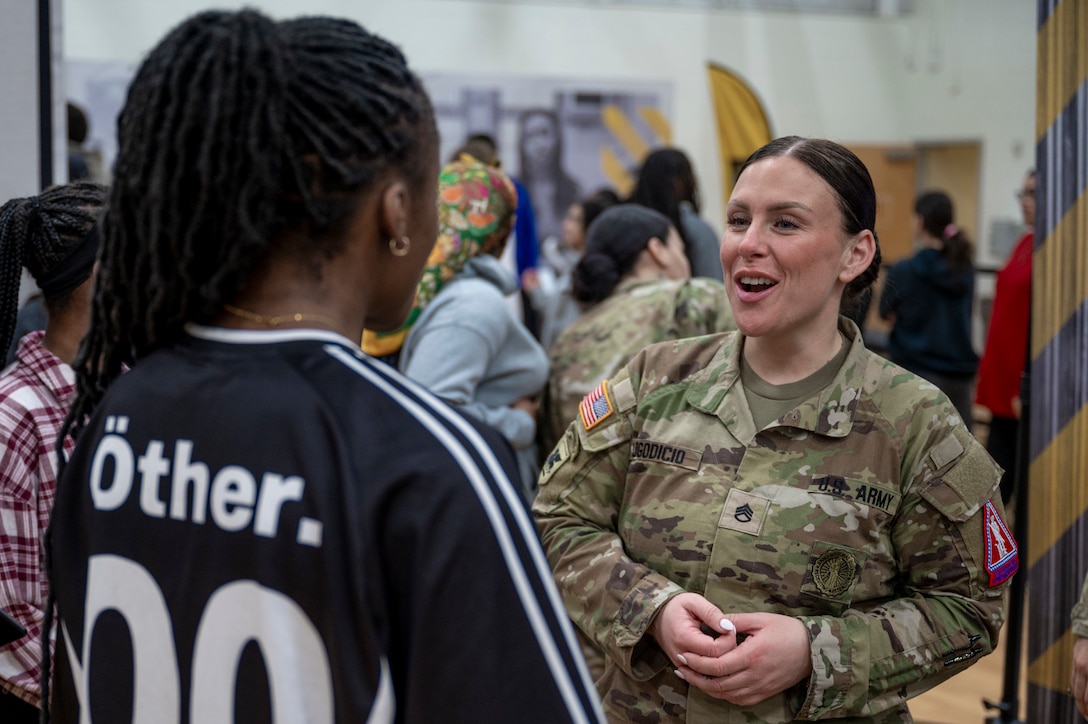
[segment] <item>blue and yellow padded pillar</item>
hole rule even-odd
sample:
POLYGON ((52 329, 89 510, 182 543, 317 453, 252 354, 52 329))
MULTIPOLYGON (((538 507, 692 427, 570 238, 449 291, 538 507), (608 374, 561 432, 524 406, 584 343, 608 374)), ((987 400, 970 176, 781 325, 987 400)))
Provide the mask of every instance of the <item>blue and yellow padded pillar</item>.
POLYGON ((1070 678, 1073 636, 1070 630, 1070 611, 1077 601, 1088 566, 1088 192, 1088 0, 1038 0, 1036 137, 1037 203, 1032 292, 1030 459, 1028 484, 1019 494, 1028 496, 1029 531, 1026 542, 1028 618, 1028 722, 1078 722, 1075 704, 1066 693, 1070 678))

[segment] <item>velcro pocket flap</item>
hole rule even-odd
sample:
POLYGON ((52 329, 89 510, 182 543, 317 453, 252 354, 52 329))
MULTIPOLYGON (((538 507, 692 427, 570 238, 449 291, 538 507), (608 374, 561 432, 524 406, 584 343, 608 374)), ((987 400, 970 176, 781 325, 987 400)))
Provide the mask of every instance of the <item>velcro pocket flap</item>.
MULTIPOLYGON (((923 497, 948 519, 955 522, 963 522, 977 514, 984 504, 993 497, 998 486, 1002 471, 985 450, 972 436, 967 439, 956 439, 954 443, 948 443, 949 437, 936 447, 930 457, 934 463, 943 462, 936 475, 920 493, 923 497), (963 452, 957 456, 949 455, 957 447, 963 452)), ((963 435, 970 436, 963 428, 963 435)))

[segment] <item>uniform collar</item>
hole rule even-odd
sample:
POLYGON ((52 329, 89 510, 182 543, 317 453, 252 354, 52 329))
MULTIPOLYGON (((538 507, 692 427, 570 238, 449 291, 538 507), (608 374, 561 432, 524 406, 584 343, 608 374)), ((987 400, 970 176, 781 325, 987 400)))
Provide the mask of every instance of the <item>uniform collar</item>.
POLYGON ((666 285, 673 281, 664 277, 656 278, 643 278, 633 277, 624 280, 619 283, 616 288, 614 294, 625 293, 630 291, 636 288, 653 285, 666 285))
MULTIPOLYGON (((860 332, 855 323, 841 316, 838 324, 851 345, 847 356, 832 382, 818 394, 804 401, 793 410, 769 425, 767 429, 778 427, 791 428, 835 438, 845 437, 851 432, 856 409, 869 368, 869 357, 860 332)), ((758 434, 740 380, 740 354, 743 339, 739 332, 728 335, 702 379, 689 386, 685 400, 695 408, 719 418, 734 437, 746 445, 758 434)))

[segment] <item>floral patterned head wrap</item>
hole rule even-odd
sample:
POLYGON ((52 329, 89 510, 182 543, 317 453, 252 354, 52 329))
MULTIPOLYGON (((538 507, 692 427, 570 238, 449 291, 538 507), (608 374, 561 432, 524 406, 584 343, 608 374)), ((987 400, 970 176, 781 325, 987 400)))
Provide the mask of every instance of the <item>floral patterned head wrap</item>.
POLYGON ((415 302, 406 322, 397 330, 388 333, 364 332, 362 346, 367 353, 376 356, 389 355, 399 350, 413 324, 446 283, 460 272, 469 260, 482 254, 501 255, 513 226, 517 197, 514 185, 500 169, 484 164, 466 153, 441 169, 438 187, 438 238, 429 257, 416 292, 415 302))

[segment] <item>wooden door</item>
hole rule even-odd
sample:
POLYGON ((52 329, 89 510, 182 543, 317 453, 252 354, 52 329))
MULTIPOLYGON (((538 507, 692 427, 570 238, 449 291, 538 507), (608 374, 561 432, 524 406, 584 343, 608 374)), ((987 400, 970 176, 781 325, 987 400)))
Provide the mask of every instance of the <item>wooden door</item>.
POLYGON ((979 246, 979 199, 981 155, 980 143, 975 142, 918 144, 917 187, 919 193, 930 191, 943 191, 953 200, 955 224, 966 233, 977 250, 979 246))
MULTIPOLYGON (((912 224, 913 208, 917 185, 917 154, 915 148, 908 146, 871 146, 846 144, 867 167, 872 177, 877 195, 877 207, 876 230, 885 266, 913 254, 912 224)), ((879 318, 876 301, 879 297, 884 277, 882 273, 874 290, 873 301, 867 319, 867 327, 871 330, 890 331, 890 325, 879 318)))

